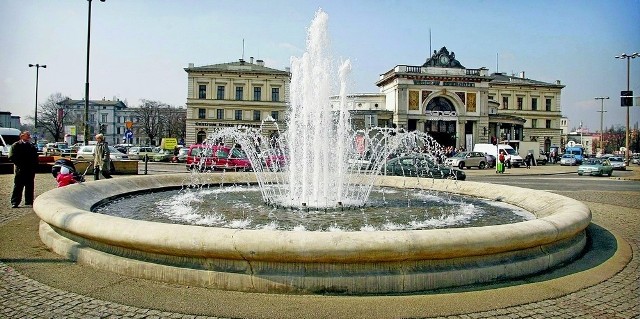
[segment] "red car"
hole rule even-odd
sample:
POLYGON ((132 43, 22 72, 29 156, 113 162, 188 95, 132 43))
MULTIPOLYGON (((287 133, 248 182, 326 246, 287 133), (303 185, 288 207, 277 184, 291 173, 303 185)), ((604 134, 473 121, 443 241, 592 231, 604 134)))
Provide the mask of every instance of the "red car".
POLYGON ((186 166, 187 170, 196 169, 203 171, 204 170, 221 170, 225 169, 230 170, 251 170, 251 164, 245 152, 239 148, 232 148, 222 145, 194 144, 189 147, 186 158, 186 166))

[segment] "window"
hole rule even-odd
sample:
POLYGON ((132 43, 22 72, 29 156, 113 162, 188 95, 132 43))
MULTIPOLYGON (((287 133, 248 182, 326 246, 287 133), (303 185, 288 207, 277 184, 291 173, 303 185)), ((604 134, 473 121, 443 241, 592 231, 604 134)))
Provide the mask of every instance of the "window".
POLYGON ((121 116, 118 116, 117 119, 117 123, 121 123, 121 116))
POLYGON ((205 119, 206 115, 206 110, 203 108, 199 108, 198 111, 198 118, 201 119, 205 119))
POLYGON ((206 99, 206 85, 199 85, 199 99, 206 99))
POLYGON ((493 100, 494 98, 494 96, 493 95, 489 95, 488 98, 488 100, 493 100))
POLYGON ((272 116, 273 120, 278 121, 278 116, 279 112, 277 111, 272 111, 271 114, 271 118, 272 116))
POLYGON ((90 122, 95 122, 95 116, 94 114, 90 114, 89 121, 90 122))
POLYGON ((507 96, 503 96, 502 99, 502 108, 504 109, 508 109, 509 107, 509 98, 507 96))
POLYGON ((222 100, 224 99, 225 91, 225 87, 223 86, 218 86, 217 89, 217 98, 218 100, 222 100))
POLYGON ((279 97, 279 88, 272 88, 272 101, 276 102, 280 100, 279 97))
POLYGON ((253 113, 253 120, 256 121, 260 121, 261 119, 261 112, 257 110, 254 110, 253 113))
POLYGON ((101 114, 101 122, 107 122, 107 120, 108 114, 101 114))
POLYGON ((548 128, 551 128, 551 120, 546 120, 546 126, 544 127, 548 128))
POLYGON ((236 89, 236 100, 243 100, 243 87, 241 86, 237 86, 236 89))
POLYGON ((523 104, 523 99, 522 97, 518 97, 517 100, 517 108, 518 110, 522 110, 523 104))
POLYGON ((216 112, 216 119, 220 119, 220 120, 224 119, 224 110, 222 109, 217 109, 216 112))
POLYGON ((242 120, 242 110, 236 110, 235 113, 235 120, 242 120))
POLYGON ((121 131, 121 127, 117 127, 117 133, 118 135, 122 134, 121 131))
POLYGON ((537 98, 532 98, 531 102, 531 106, 532 110, 536 111, 537 109, 537 98))
POLYGON ((537 119, 532 119, 532 128, 536 128, 537 126, 537 119))
POLYGON ((261 87, 254 87, 254 101, 260 101, 261 99, 261 87))
POLYGON ((545 102, 545 107, 546 111, 551 111, 551 98, 547 98, 545 102))

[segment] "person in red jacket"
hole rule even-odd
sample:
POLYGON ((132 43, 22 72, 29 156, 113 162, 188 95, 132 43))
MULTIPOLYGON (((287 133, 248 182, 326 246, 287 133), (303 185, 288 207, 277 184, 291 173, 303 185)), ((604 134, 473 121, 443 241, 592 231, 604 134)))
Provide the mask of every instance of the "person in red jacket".
POLYGON ((62 167, 60 171, 60 172, 56 178, 57 183, 58 187, 63 187, 71 184, 76 183, 76 182, 73 175, 67 167, 63 166, 62 167))

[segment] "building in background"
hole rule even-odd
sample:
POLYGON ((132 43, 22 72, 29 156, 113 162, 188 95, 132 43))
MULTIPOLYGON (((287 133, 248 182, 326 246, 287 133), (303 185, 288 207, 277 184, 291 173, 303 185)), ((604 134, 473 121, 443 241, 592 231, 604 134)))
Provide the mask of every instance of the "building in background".
POLYGON ((218 128, 229 127, 262 127, 265 135, 275 134, 277 127, 284 128, 289 99, 289 89, 291 74, 288 68, 284 71, 265 67, 263 60, 255 60, 251 57, 248 62, 241 59, 236 62, 199 66, 190 65, 186 68, 188 84, 187 91, 186 140, 187 144, 203 142, 209 132, 218 128))
MULTIPOLYGON (((117 99, 109 100, 103 98, 102 100, 89 100, 88 124, 89 132, 89 136, 93 136, 98 133, 104 134, 105 141, 111 144, 115 144, 122 143, 122 129, 125 125, 122 115, 127 113, 127 106, 121 101, 117 99)), ((65 133, 75 132, 76 137, 75 141, 83 142, 83 135, 84 129, 83 124, 85 103, 84 99, 80 100, 66 99, 57 103, 62 108, 64 117, 65 133)))
POLYGON ((21 124, 21 120, 20 116, 16 116, 11 114, 13 113, 6 111, 0 111, 0 127, 9 128, 13 128, 20 129, 21 124))

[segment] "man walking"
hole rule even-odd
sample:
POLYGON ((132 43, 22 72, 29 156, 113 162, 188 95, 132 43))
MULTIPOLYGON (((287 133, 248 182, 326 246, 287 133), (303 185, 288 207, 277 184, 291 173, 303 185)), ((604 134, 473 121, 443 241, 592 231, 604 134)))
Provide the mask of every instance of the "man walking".
POLYGON ((23 190, 24 188, 25 206, 29 207, 33 205, 34 197, 34 181, 38 163, 38 155, 36 147, 30 142, 30 131, 25 131, 20 134, 20 139, 11 146, 9 153, 9 159, 14 163, 15 167, 14 185, 11 197, 11 202, 12 208, 18 208, 22 198, 23 190))

